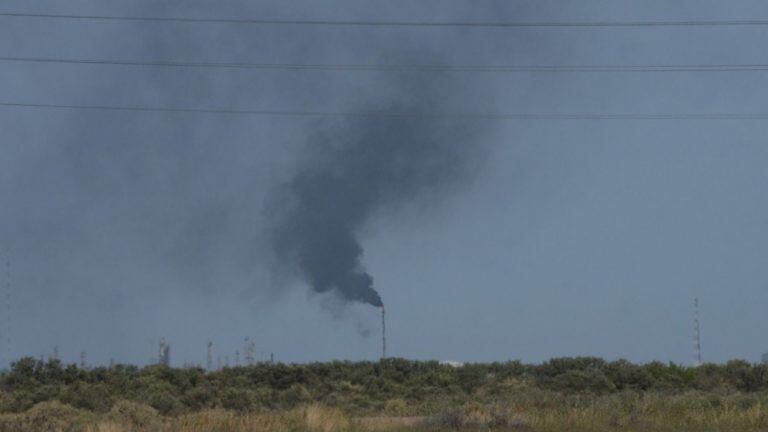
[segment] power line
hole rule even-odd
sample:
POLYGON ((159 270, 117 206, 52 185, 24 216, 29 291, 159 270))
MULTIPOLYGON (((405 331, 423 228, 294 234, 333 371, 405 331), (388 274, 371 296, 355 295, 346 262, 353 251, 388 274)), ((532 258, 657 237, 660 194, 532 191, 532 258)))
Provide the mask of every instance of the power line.
POLYGON ((149 67, 239 69, 296 70, 345 71, 387 71, 396 72, 403 71, 426 72, 477 72, 500 73, 518 73, 533 72, 537 73, 590 72, 735 72, 768 71, 768 64, 729 64, 631 65, 593 65, 583 66, 561 65, 494 66, 474 65, 418 65, 328 64, 251 63, 231 62, 199 62, 89 59, 33 57, 0 57, 0 61, 8 62, 70 64, 103 65, 149 67))
POLYGON ((768 119, 768 114, 756 113, 737 114, 733 113, 716 113, 712 114, 694 113, 632 114, 573 113, 569 114, 543 113, 515 113, 507 114, 485 113, 418 112, 395 112, 377 111, 359 112, 327 111, 289 111, 267 110, 212 109, 202 108, 160 107, 125 106, 41 104, 0 102, 0 107, 32 108, 43 109, 78 110, 130 112, 154 112, 266 116, 299 117, 364 117, 399 118, 417 118, 497 120, 764 120, 768 119))
POLYGON ((763 26, 768 25, 768 20, 693 20, 671 21, 479 21, 475 22, 467 21, 371 21, 349 20, 283 20, 247 19, 171 17, 106 16, 102 15, 83 15, 24 13, 5 12, 0 13, 0 17, 37 18, 77 20, 114 21, 199 23, 267 25, 300 25, 323 26, 388 27, 475 27, 498 28, 533 27, 673 27, 744 26, 763 26))

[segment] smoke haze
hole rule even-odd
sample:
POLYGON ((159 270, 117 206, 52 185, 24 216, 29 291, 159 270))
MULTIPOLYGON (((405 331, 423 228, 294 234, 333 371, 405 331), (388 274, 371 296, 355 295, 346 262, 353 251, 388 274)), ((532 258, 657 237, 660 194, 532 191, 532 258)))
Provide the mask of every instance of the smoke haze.
MULTIPOLYGON (((317 293, 334 292, 346 301, 366 303, 379 308, 384 305, 374 286, 374 279, 366 270, 362 260, 364 251, 358 236, 370 217, 382 208, 400 206, 426 195, 430 202, 467 178, 482 153, 482 144, 473 139, 478 132, 477 125, 417 115, 411 118, 356 118, 330 131, 321 130, 311 134, 305 150, 309 153, 300 169, 287 184, 274 191, 270 212, 274 224, 271 239, 279 267, 300 275, 317 293)), ((387 111, 405 113, 433 113, 441 110, 433 95, 440 94, 446 97, 456 92, 451 89, 438 89, 422 81, 419 86, 414 86, 404 102, 363 107, 362 112, 387 111)))
MULTIPOLYGON (((566 355, 688 362, 691 358, 691 298, 701 297, 705 362, 741 357, 758 361, 766 346, 768 278, 765 186, 768 182, 768 121, 461 121, 429 119, 313 118, 27 109, 3 107, 0 116, 0 244, 12 261, 11 332, 10 356, 49 355, 56 344, 64 361, 77 361, 82 350, 91 364, 115 361, 145 363, 156 356, 160 336, 171 342, 174 362, 205 362, 206 342, 212 340, 217 354, 233 357, 247 335, 282 361, 379 358, 379 340, 357 335, 379 326, 374 288, 386 301, 391 355, 411 358, 491 361, 518 358, 531 362, 566 355), (325 301, 339 303, 346 319, 329 319, 325 301)), ((425 111, 487 113, 765 113, 768 94, 765 72, 671 73, 455 73, 132 67, 111 65, 0 62, 0 100, 6 102, 292 111, 425 111)), ((763 26, 721 27, 544 28, 285 26, 0 18, 0 57, 337 65, 443 64, 472 66, 768 64, 763 26)), ((743 20, 768 18, 765 0, 582 0, 215 0, 2 0, 2 11, 73 15, 374 21, 512 21, 529 22, 743 20)))

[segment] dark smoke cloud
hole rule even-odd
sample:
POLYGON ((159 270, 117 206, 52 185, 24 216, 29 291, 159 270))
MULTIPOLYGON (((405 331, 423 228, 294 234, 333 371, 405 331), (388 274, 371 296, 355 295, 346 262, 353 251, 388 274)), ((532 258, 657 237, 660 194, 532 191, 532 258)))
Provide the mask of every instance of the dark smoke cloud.
MULTIPOLYGON (((281 268, 302 279, 317 293, 333 292, 346 301, 383 306, 383 301, 374 287, 374 278, 365 270, 360 233, 372 216, 383 210, 402 206, 418 200, 439 198, 453 186, 467 179, 477 165, 480 146, 474 139, 477 135, 477 124, 422 116, 403 118, 368 117, 351 119, 333 130, 321 130, 308 140, 305 160, 293 177, 273 193, 271 198, 272 246, 281 268)), ((438 111, 455 92, 437 88, 435 83, 418 82, 407 87, 405 100, 389 104, 371 104, 361 110, 425 113, 438 111)))

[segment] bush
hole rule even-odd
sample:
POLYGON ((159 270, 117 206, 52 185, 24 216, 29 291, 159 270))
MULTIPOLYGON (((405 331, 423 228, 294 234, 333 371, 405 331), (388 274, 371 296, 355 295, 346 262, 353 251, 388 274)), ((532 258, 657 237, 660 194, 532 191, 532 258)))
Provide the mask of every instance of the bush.
POLYGON ((290 387, 290 388, 279 393, 279 398, 281 405, 285 408, 292 408, 304 403, 312 402, 312 397, 308 390, 302 385, 297 384, 290 387))
POLYGON ((61 401, 78 408, 90 411, 103 413, 109 411, 113 403, 110 389, 103 383, 92 384, 85 382, 78 382, 66 388, 62 393, 60 397, 61 401))
POLYGON ((223 391, 221 398, 221 405, 224 409, 237 411, 240 412, 253 411, 258 407, 257 398, 254 392, 249 390, 234 388, 230 388, 223 391))
POLYGON ((159 427, 161 421, 157 410, 147 405, 125 400, 121 400, 115 404, 109 412, 106 417, 110 421, 122 425, 126 425, 131 428, 138 428, 144 430, 155 427, 159 427))
POLYGON ((403 415, 406 413, 408 406, 406 401, 398 398, 399 399, 392 399, 387 401, 384 408, 385 412, 390 415, 403 415))
POLYGON ((95 416, 92 414, 61 403, 57 401, 39 403, 25 413, 16 416, 16 421, 18 428, 14 431, 37 432, 80 432, 90 425, 94 424, 96 420, 95 416))
POLYGON ((180 400, 181 403, 192 411, 200 411, 200 410, 213 408, 216 404, 217 398, 215 389, 209 386, 205 386, 201 387, 197 387, 190 390, 183 395, 180 400))
POLYGON ((181 403, 177 397, 169 392, 164 391, 160 391, 151 394, 147 400, 147 403, 153 408, 163 415, 177 415, 181 414, 185 411, 185 407, 181 403))
POLYGON ((592 371, 570 370, 554 377, 552 384, 553 389, 563 391, 581 392, 602 393, 606 393, 615 390, 614 384, 604 375, 600 372, 592 371))

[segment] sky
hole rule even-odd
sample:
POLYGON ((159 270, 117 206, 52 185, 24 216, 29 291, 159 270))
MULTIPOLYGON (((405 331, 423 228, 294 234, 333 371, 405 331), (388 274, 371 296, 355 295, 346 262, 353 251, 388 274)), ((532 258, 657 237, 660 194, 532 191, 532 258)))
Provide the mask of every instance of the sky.
MULTIPOLYGON (((584 355, 641 362, 693 362, 693 297, 700 298, 703 358, 716 363, 739 357, 754 362, 768 349, 768 279, 767 122, 763 120, 441 120, 431 121, 429 130, 449 136, 475 164, 469 174, 439 192, 378 207, 355 230, 364 250, 362 261, 387 307, 388 355, 416 359, 540 362, 553 357, 584 355)), ((0 107, 0 246, 11 264, 10 303, 2 310, 2 362, 25 355, 50 357, 55 347, 64 361, 104 364, 110 361, 144 364, 156 357, 159 338, 169 341, 173 364, 205 364, 206 342, 213 341, 214 357, 232 363, 246 336, 253 339, 261 360, 273 352, 277 361, 374 360, 380 356, 380 316, 377 308, 313 292, 302 278, 284 278, 276 268, 267 210, 276 190, 316 162, 312 148, 320 135, 341 136, 359 126, 356 119, 238 116, 181 113, 77 111, 0 107)), ((766 113, 766 72, 666 73, 505 73, 224 70, 0 62, 0 102, 269 110, 354 111, 421 102, 423 87, 432 90, 434 111, 477 113, 766 113)), ((82 21, 0 17, 0 56, 167 61, 342 64, 551 65, 766 64, 768 27, 518 28, 387 28, 82 21)), ((223 1, 4 0, 0 12, 133 16, 325 20, 482 21, 663 21, 768 19, 768 5, 761 1, 667 1, 425 0, 223 1)))

